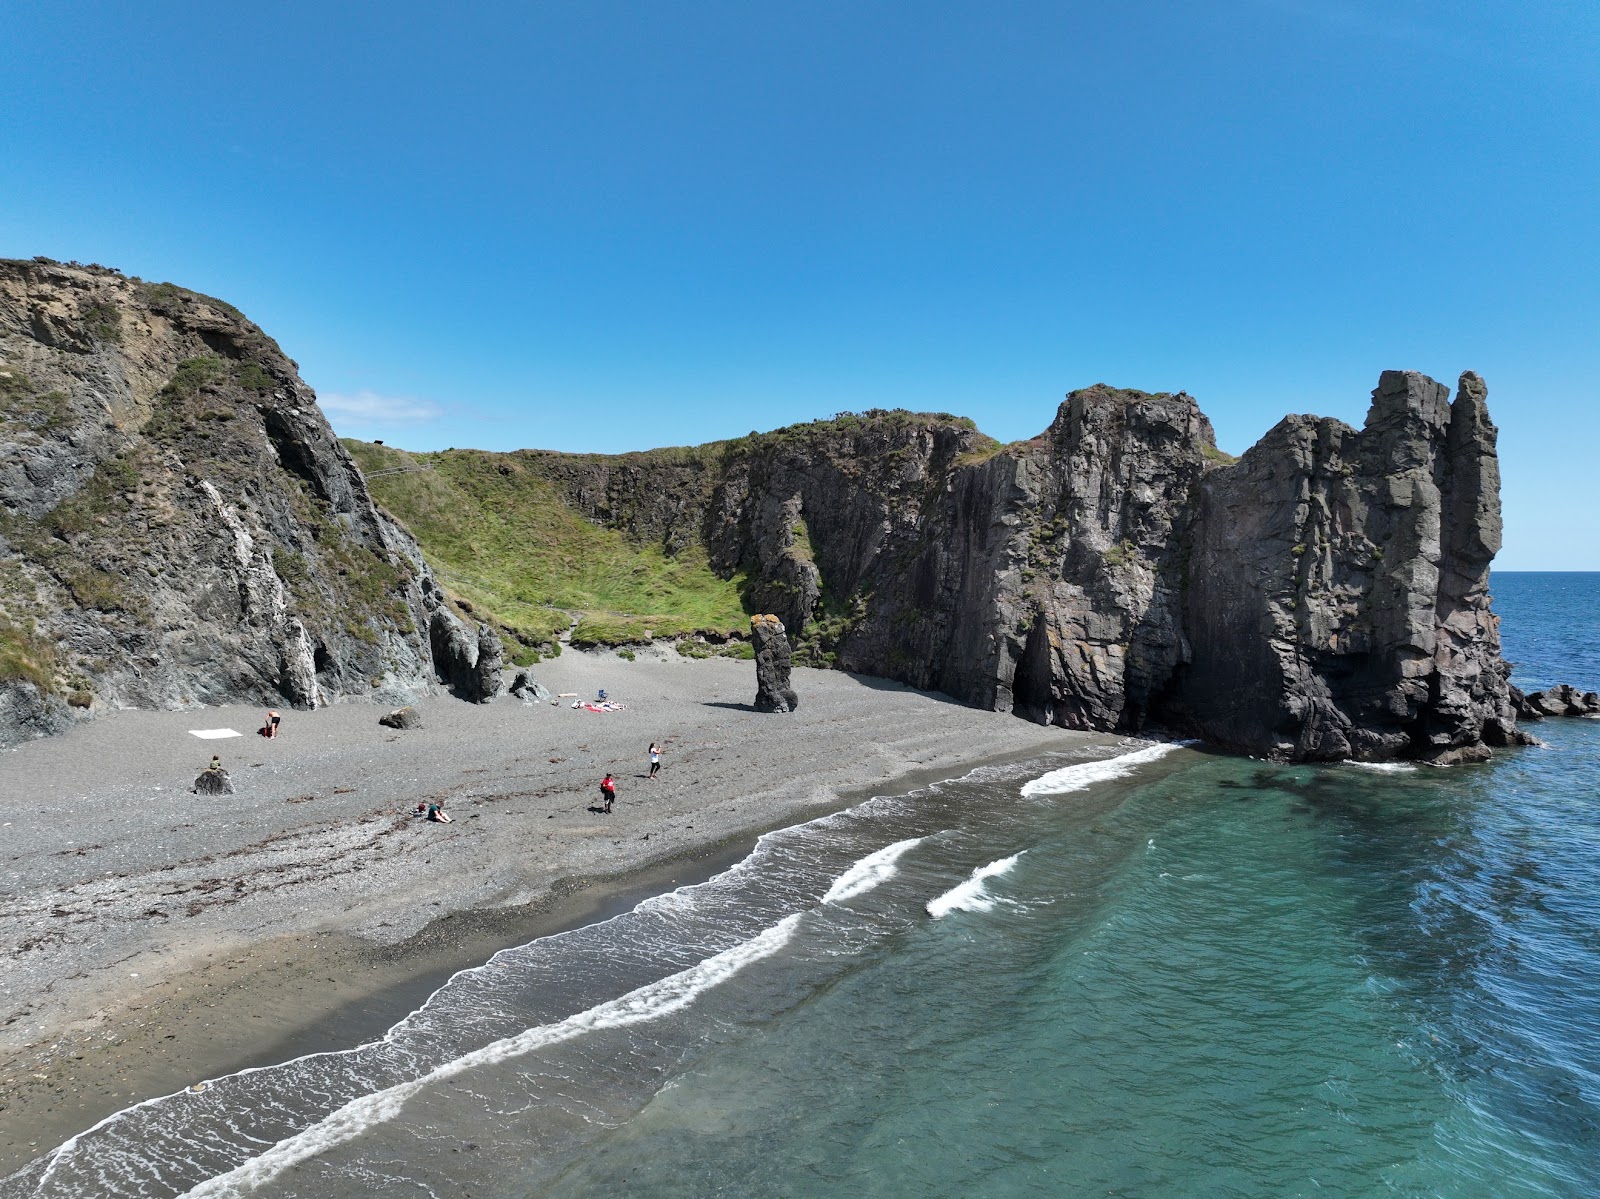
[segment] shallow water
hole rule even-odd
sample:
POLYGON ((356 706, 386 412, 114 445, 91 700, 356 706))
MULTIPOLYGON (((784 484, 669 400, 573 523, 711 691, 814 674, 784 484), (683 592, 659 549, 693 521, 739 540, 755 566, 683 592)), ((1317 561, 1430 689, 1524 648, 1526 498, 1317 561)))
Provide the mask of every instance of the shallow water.
MULTIPOLYGON (((603 923, 509 951, 455 981, 381 1043, 230 1078, 119 1117, 4 1187, 4 1194, 356 1196, 377 1193, 496 1196, 661 1195, 1304 1195, 1579 1196, 1600 1192, 1600 723, 1544 722, 1548 746, 1453 770, 1280 767, 1178 747, 1124 746, 1116 762, 1055 759, 984 771, 909 798, 886 798, 768 837, 734 870, 603 923)), ((1511 658, 1592 687, 1556 633, 1517 643, 1513 634, 1562 606, 1513 578, 1495 580, 1511 658)))

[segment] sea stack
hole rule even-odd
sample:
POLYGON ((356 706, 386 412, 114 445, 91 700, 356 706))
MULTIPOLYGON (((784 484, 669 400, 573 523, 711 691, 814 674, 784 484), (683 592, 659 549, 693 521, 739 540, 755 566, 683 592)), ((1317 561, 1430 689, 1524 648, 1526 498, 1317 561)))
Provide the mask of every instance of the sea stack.
POLYGON ((751 632, 754 645, 758 688, 754 706, 760 711, 786 713, 798 709, 798 698, 791 684, 791 649, 783 623, 776 615, 766 614, 751 617, 751 632))

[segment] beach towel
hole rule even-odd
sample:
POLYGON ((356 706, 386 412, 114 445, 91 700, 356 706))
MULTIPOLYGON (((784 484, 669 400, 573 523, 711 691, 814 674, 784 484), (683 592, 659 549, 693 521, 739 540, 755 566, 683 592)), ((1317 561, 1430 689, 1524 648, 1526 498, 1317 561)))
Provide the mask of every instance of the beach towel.
POLYGON ((612 700, 601 703, 587 702, 582 706, 588 711, 600 713, 609 713, 623 710, 625 706, 612 700))
POLYGON ((192 735, 202 739, 216 739, 242 736, 242 734, 230 728, 189 730, 192 735))

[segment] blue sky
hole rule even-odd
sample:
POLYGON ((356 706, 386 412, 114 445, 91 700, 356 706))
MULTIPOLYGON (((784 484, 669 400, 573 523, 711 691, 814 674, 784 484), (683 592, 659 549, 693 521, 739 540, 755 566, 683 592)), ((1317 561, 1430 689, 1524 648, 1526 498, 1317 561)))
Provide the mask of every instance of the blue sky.
POLYGON ((1501 434, 1508 569, 1600 569, 1600 505, 1588 500, 1600 435, 1600 5, 1340 0, 1218 0, 1214 3, 617 3, 221 5, 10 0, 0 7, 1 254, 95 261, 224 297, 248 312, 297 359, 340 432, 409 446, 615 450, 694 443, 875 405, 960 412, 1007 441, 1039 432, 1066 390, 1096 382, 1197 395, 1227 449, 1240 452, 1289 410, 1361 420, 1380 369, 1416 368, 1451 383, 1464 368, 1484 374, 1501 434))

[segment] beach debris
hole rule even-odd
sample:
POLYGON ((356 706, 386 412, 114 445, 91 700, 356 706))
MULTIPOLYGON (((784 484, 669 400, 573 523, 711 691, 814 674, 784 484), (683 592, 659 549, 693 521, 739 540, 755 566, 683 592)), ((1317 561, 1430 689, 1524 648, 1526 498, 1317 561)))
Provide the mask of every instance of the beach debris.
POLYGON ((758 711, 785 713, 798 709, 798 698, 791 685, 791 648, 782 622, 775 614, 751 616, 752 641, 754 645, 758 689, 754 705, 758 711))
POLYGON ((222 795, 234 793, 234 786, 227 770, 218 765, 206 769, 197 776, 193 789, 195 793, 206 795, 222 795))
POLYGON ((408 705, 392 711, 379 718, 380 725, 400 730, 421 728, 423 724, 422 715, 412 706, 408 705))

